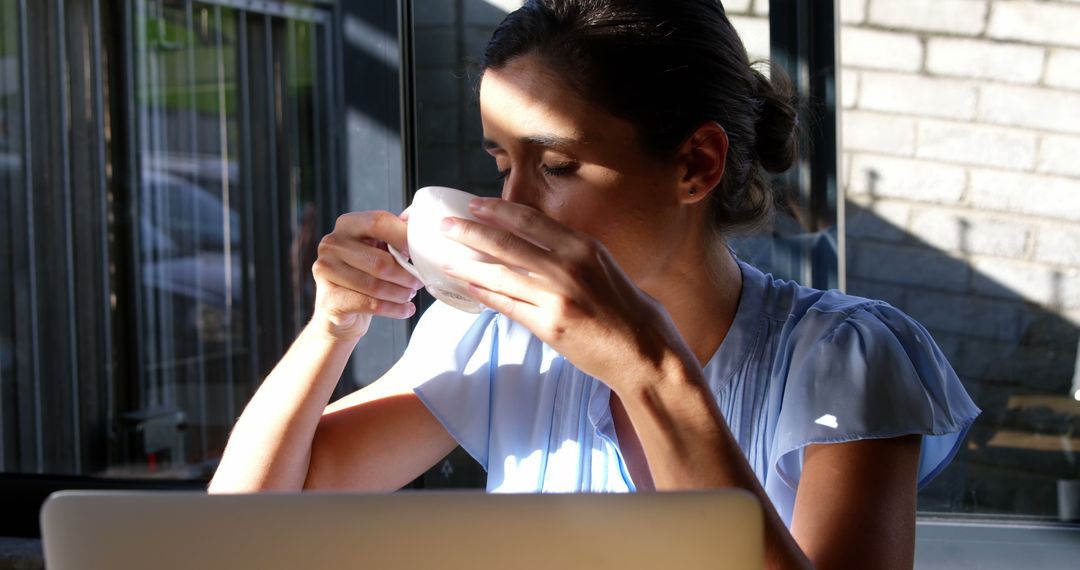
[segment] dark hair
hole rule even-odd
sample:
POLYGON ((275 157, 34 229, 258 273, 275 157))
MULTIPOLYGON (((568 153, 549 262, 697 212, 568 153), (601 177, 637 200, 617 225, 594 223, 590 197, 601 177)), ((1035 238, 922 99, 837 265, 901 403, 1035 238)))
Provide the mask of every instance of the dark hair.
POLYGON ((764 171, 781 172, 790 167, 797 154, 796 99, 786 75, 777 67, 771 69, 772 82, 751 66, 744 46, 717 0, 528 0, 521 8, 509 14, 496 29, 485 50, 483 68, 498 69, 517 56, 536 54, 584 97, 637 126, 644 149, 659 155, 674 152, 703 122, 717 121, 729 135, 729 147, 724 175, 718 190, 712 193, 712 226, 721 234, 759 225, 768 218, 774 201, 764 171))

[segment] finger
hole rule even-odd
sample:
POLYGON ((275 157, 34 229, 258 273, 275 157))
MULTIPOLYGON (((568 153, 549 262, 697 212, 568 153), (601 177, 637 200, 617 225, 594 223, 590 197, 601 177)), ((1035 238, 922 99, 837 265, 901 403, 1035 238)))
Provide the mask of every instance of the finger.
POLYGON ((460 218, 450 218, 443 219, 442 231, 450 238, 491 257, 506 265, 516 266, 537 273, 544 274, 553 270, 556 264, 549 251, 531 243, 505 229, 460 218))
POLYGON ((585 236, 551 218, 536 208, 496 198, 476 198, 469 203, 470 211, 484 222, 509 231, 542 248, 558 252, 562 252, 580 242, 585 236))
POLYGON ((404 303, 410 301, 415 295, 415 290, 379 278, 367 272, 355 268, 340 260, 329 257, 320 257, 313 266, 312 272, 315 277, 328 281, 336 285, 379 300, 397 303, 404 303))
POLYGON ((487 307, 526 327, 531 331, 536 324, 539 307, 520 299, 514 298, 482 287, 476 284, 470 283, 468 291, 470 297, 487 307))
POLYGON ((397 216, 387 211, 365 211, 344 214, 337 219, 334 232, 346 235, 358 240, 373 238, 387 243, 400 250, 406 247, 407 225, 397 216))
POLYGON ((534 274, 527 274, 513 270, 504 265, 465 260, 442 266, 449 276, 464 282, 474 284, 486 290, 537 306, 543 294, 545 281, 541 276, 534 274))
POLYGON ((377 278, 415 291, 424 286, 421 282, 399 265, 388 252, 365 243, 360 243, 342 238, 335 233, 324 237, 319 246, 319 258, 337 259, 351 267, 367 273, 377 278))
POLYGON ((329 297, 327 304, 333 307, 334 311, 341 314, 358 313, 367 314, 396 319, 403 319, 411 317, 417 311, 415 306, 412 302, 398 303, 373 298, 348 288, 331 282, 332 289, 324 294, 329 297))

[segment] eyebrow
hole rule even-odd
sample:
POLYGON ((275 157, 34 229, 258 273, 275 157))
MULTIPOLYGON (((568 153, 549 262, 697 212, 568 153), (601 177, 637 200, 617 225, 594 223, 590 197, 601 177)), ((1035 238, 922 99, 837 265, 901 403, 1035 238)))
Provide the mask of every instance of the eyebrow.
MULTIPOLYGON (((580 144, 584 142, 578 139, 570 138, 549 134, 538 134, 534 135, 527 135, 519 138, 518 140, 526 144, 536 146, 557 148, 580 144)), ((502 148, 498 143, 490 139, 484 138, 482 142, 482 147, 486 150, 497 149, 502 148)))

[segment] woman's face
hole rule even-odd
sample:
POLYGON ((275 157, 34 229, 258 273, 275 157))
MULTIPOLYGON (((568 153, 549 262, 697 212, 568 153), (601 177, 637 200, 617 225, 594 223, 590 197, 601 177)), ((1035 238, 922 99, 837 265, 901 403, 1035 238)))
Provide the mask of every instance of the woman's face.
POLYGON ((479 90, 485 149, 494 157, 503 185, 501 198, 535 207, 565 225, 590 235, 604 243, 631 278, 640 283, 653 275, 686 235, 686 213, 678 198, 678 184, 681 172, 675 161, 655 158, 644 151, 632 124, 585 100, 564 84, 536 56, 528 55, 510 60, 503 68, 486 70, 479 90))

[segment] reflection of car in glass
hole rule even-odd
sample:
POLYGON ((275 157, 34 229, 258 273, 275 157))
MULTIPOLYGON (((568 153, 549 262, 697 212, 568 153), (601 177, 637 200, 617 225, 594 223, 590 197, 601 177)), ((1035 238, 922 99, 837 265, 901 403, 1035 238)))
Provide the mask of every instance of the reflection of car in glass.
MULTIPOLYGON (((226 237, 225 211, 228 216, 229 246, 234 248, 239 246, 240 226, 239 215, 231 208, 226 208, 220 198, 203 187, 187 178, 163 171, 145 170, 142 177, 141 200, 141 223, 144 230, 149 229, 155 232, 152 241, 164 239, 169 241, 158 245, 166 248, 177 247, 187 252, 202 251, 223 251, 226 237)), ((220 179, 209 182, 220 184, 220 179)), ((144 244, 144 253, 148 253, 144 244)))
MULTIPOLYGON (((172 319, 159 322, 158 327, 171 325, 171 329, 159 331, 174 340, 177 356, 195 348, 198 332, 203 342, 223 341, 231 334, 225 312, 229 306, 238 307, 242 295, 241 262, 237 249, 240 244, 240 215, 223 204, 218 195, 207 189, 221 182, 212 178, 205 187, 197 182, 200 172, 190 172, 191 177, 155 169, 144 169, 141 191, 139 225, 143 266, 140 283, 154 295, 154 303, 167 302, 172 319)), ((220 174, 220 162, 213 162, 201 170, 209 175, 220 174)), ((176 170, 182 164, 171 164, 176 170)))

